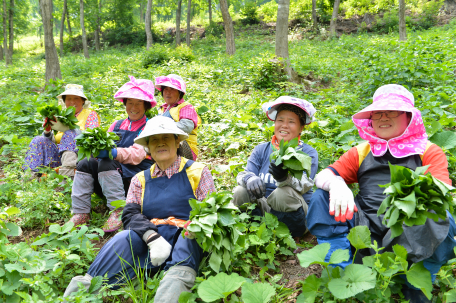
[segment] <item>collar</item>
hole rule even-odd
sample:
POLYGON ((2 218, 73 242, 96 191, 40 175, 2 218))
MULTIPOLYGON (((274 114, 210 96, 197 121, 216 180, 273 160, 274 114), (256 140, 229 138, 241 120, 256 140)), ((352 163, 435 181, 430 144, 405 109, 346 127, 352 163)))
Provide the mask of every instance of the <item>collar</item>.
POLYGON ((179 170, 181 162, 181 156, 177 156, 177 159, 173 162, 174 163, 165 170, 164 171, 160 169, 158 165, 155 165, 155 168, 152 174, 152 177, 162 177, 166 175, 168 178, 168 179, 172 177, 175 174, 179 172, 179 170))
POLYGON ((181 99, 175 103, 170 106, 166 103, 165 103, 160 106, 161 107, 165 109, 178 106, 178 105, 183 103, 184 102, 186 101, 183 98, 181 99))

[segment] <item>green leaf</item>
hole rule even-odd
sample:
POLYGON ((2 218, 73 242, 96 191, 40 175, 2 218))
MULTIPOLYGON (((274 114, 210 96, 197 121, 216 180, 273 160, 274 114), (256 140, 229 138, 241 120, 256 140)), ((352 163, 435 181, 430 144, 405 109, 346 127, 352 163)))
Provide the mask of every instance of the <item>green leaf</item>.
POLYGON ((215 251, 213 251, 209 260, 209 264, 212 269, 217 273, 219 272, 222 259, 221 255, 220 255, 215 251))
POLYGON ((407 260, 407 256, 408 254, 406 249, 402 246, 398 244, 395 244, 393 247, 393 252, 399 257, 405 260, 407 260))
POLYGON ((269 302, 270 298, 275 295, 275 291, 274 287, 269 284, 265 283, 254 283, 256 284, 245 283, 242 287, 242 299, 244 303, 262 303, 269 302))
POLYGON ((111 205, 115 207, 115 209, 116 209, 120 208, 125 207, 126 203, 126 201, 124 200, 114 200, 116 201, 112 201, 111 204, 111 205))
POLYGON ((245 279, 237 274, 235 273, 228 275, 222 272, 214 276, 209 277, 207 280, 202 282, 198 287, 197 291, 202 300, 208 302, 212 302, 219 299, 225 299, 227 296, 235 291, 245 283, 245 279))
POLYGON ((345 261, 348 261, 350 257, 348 249, 336 249, 331 255, 329 262, 329 264, 338 264, 345 261))
POLYGON ((185 292, 183 292, 181 293, 178 299, 178 303, 192 303, 196 302, 197 297, 198 298, 197 294, 192 293, 183 291, 185 292))
POLYGON ((398 198, 394 200, 393 204, 398 208, 406 213, 409 218, 412 215, 415 210, 416 204, 415 193, 413 190, 409 195, 403 198, 398 198))
POLYGON ((305 268, 313 264, 328 264, 325 262, 325 258, 329 251, 330 247, 330 243, 325 243, 317 245, 316 246, 306 251, 301 252, 297 256, 300 262, 300 265, 305 268))
POLYGON ((395 237, 399 236, 403 233, 403 229, 402 224, 401 222, 397 222, 396 224, 390 227, 391 233, 391 239, 395 238, 395 237))
POLYGON ((92 278, 88 291, 88 293, 92 293, 97 290, 101 288, 103 281, 103 277, 101 276, 96 276, 92 278))
POLYGON ((312 275, 307 277, 304 281, 301 281, 302 285, 302 294, 305 299, 303 302, 314 302, 321 284, 322 283, 320 278, 319 278, 314 275, 312 275))
POLYGON ((432 295, 431 293, 433 288, 432 283, 431 275, 429 271, 425 268, 422 260, 421 262, 412 264, 410 268, 406 273, 407 281, 415 287, 421 289, 428 299, 431 299, 432 295))
POLYGON ((456 289, 451 289, 443 295, 444 302, 448 303, 452 302, 456 302, 456 289))
POLYGON ((371 246, 371 234, 368 227, 366 226, 357 226, 353 228, 352 228, 349 233, 347 237, 348 240, 350 241, 351 245, 357 249, 361 249, 370 248, 371 246))
POLYGON ((374 288, 376 284, 376 276, 374 272, 369 268, 365 266, 358 264, 350 264, 345 268, 344 275, 340 278, 336 279, 332 279, 328 284, 328 288, 335 297, 339 299, 345 299, 353 296, 366 290, 374 288))
POLYGON ((12 216, 16 214, 19 214, 20 212, 19 208, 15 207, 12 207, 8 208, 5 212, 9 215, 7 216, 12 216))
POLYGON ((74 223, 70 221, 67 222, 67 223, 62 226, 61 226, 57 224, 52 224, 49 228, 49 232, 55 233, 58 234, 64 234, 68 232, 74 227, 74 223))
POLYGON ((439 146, 448 150, 456 147, 456 133, 452 131, 444 131, 435 134, 431 137, 429 139, 431 142, 439 146))

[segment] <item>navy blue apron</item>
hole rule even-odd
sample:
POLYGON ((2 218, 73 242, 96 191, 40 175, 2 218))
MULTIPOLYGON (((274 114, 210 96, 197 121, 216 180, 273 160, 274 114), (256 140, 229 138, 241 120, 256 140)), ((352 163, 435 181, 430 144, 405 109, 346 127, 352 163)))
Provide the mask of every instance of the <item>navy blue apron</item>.
MULTIPOLYGON (((121 124, 125 119, 121 120, 118 120, 115 125, 113 132, 116 133, 120 133, 122 137, 117 143, 117 147, 126 148, 131 147, 134 143, 134 139, 142 132, 142 127, 136 131, 124 130, 120 129, 121 124)), ((122 178, 130 178, 134 176, 138 173, 145 170, 149 169, 154 162, 148 159, 144 159, 142 162, 137 165, 125 164, 121 163, 122 171, 122 178)))

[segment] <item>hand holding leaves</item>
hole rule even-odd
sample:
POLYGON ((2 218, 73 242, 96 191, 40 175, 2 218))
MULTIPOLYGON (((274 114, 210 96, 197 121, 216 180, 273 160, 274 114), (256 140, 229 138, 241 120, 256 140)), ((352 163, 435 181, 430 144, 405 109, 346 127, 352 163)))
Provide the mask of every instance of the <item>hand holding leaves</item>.
POLYGON ((88 160, 92 155, 96 157, 104 150, 109 151, 109 158, 113 160, 112 149, 116 146, 114 141, 119 139, 115 133, 107 132, 107 128, 98 127, 93 129, 88 129, 79 135, 75 138, 76 144, 79 148, 78 155, 78 161, 82 160, 85 156, 88 160))
POLYGON ((66 109, 62 109, 61 106, 46 105, 46 106, 39 108, 38 111, 45 119, 43 126, 46 130, 51 126, 51 121, 58 121, 69 128, 69 129, 73 129, 78 128, 77 124, 78 120, 75 116, 75 107, 70 107, 66 109))
MULTIPOLYGON (((279 150, 272 153, 270 157, 271 164, 275 160, 274 165, 278 167, 282 164, 283 169, 287 169, 290 174, 297 179, 301 180, 304 169, 306 171, 308 176, 310 176, 311 170, 312 158, 302 151, 300 150, 295 150, 299 142, 298 138, 293 138, 290 142, 286 142, 282 139, 279 146, 279 150)), ((282 174, 278 173, 277 177, 282 177, 283 178, 282 174)), ((278 180, 274 177, 278 181, 278 180)))

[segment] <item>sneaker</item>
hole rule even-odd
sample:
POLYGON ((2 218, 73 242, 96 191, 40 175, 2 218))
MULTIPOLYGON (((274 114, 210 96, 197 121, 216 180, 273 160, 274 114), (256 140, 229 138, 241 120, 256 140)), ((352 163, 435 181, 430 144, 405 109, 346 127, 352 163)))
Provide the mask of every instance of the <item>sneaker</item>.
POLYGON ((78 214, 74 214, 72 218, 68 221, 70 221, 74 223, 74 226, 84 225, 88 224, 88 223, 90 219, 90 214, 86 213, 80 213, 78 214))
POLYGON ((104 224, 102 228, 104 232, 113 232, 121 228, 122 227, 122 223, 121 219, 123 208, 119 208, 112 212, 105 224, 104 224))

